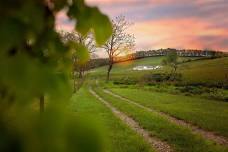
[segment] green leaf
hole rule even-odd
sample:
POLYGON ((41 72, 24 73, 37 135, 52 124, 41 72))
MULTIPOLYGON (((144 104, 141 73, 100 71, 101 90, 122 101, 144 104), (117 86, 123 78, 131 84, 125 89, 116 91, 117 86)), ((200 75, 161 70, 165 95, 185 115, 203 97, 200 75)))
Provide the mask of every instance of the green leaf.
POLYGON ((104 44, 112 34, 112 25, 109 19, 106 15, 102 14, 97 7, 90 7, 86 6, 83 0, 78 0, 70 7, 68 12, 68 16, 75 19, 76 21, 76 30, 80 32, 82 35, 86 35, 89 31, 91 29, 93 30, 97 44, 100 45, 104 44))
POLYGON ((93 15, 94 13, 93 20, 93 27, 94 31, 97 44, 100 45, 104 44, 111 35, 112 33, 112 25, 109 19, 106 15, 101 14, 99 10, 96 8, 94 8, 93 15))
POLYGON ((79 65, 86 64, 84 63, 88 62, 89 58, 90 58, 88 50, 84 45, 76 43, 71 42, 71 49, 76 50, 75 54, 76 56, 76 63, 78 63, 79 65))
POLYGON ((5 20, 3 20, 0 24, 0 51, 1 53, 7 51, 12 48, 17 46, 23 41, 24 33, 24 28, 25 28, 23 24, 17 20, 15 19, 9 18, 5 20))
POLYGON ((86 47, 80 44, 78 44, 76 50, 76 55, 78 59, 78 63, 81 64, 85 64, 89 59, 89 53, 86 47))
POLYGON ((69 17, 75 19, 76 21, 76 27, 77 31, 79 31, 82 35, 86 35, 89 31, 92 25, 91 21, 92 11, 91 13, 90 8, 85 5, 83 0, 76 0, 78 1, 74 1, 74 2, 69 9, 68 14, 69 17))
POLYGON ((52 0, 52 2, 54 5, 54 10, 57 11, 61 10, 67 3, 67 0, 52 0))

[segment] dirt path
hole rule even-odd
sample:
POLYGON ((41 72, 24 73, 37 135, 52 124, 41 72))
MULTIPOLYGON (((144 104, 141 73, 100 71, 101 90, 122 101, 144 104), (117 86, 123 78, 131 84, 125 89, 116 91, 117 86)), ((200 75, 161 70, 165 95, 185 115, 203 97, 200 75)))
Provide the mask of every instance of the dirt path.
POLYGON ((191 124, 183 120, 178 119, 167 114, 163 112, 158 111, 151 108, 146 107, 129 99, 116 94, 108 90, 104 89, 103 91, 106 93, 118 98, 122 100, 126 101, 131 104, 133 104, 141 108, 151 112, 154 112, 164 117, 165 117, 172 122, 178 125, 186 127, 190 129, 191 129, 192 132, 196 134, 200 134, 203 137, 207 139, 215 142, 221 145, 223 145, 227 146, 228 144, 228 140, 224 137, 215 134, 215 133, 208 131, 202 129, 197 126, 191 124))
POLYGON ((138 123, 131 118, 126 115, 120 111, 119 111, 114 107, 98 95, 91 89, 90 88, 90 93, 98 99, 107 107, 120 119, 124 122, 131 128, 143 137, 156 151, 161 152, 171 152, 173 151, 170 146, 166 143, 162 141, 157 138, 151 136, 149 132, 145 130, 141 127, 140 127, 138 123))

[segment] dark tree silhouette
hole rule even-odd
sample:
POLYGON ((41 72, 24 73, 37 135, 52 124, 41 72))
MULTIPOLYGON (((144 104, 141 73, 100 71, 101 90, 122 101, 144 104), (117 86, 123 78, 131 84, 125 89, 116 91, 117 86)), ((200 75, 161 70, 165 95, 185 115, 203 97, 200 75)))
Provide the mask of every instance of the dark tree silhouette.
POLYGON ((122 55, 125 54, 133 49, 135 45, 135 39, 134 35, 130 34, 128 34, 126 30, 128 29, 131 24, 127 21, 126 20, 124 16, 119 16, 114 19, 116 20, 112 20, 113 32, 113 33, 110 38, 105 44, 102 48, 104 48, 108 55, 109 61, 107 75, 107 81, 109 81, 110 77, 110 73, 111 71, 116 58, 122 54, 122 55))

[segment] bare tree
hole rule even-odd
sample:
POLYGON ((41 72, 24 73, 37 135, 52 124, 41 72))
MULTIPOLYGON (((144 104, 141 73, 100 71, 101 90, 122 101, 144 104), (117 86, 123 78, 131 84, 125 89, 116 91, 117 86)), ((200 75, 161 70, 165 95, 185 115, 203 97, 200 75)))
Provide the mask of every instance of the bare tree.
POLYGON ((106 44, 101 47, 104 48, 108 55, 109 59, 109 64, 107 74, 107 81, 109 81, 111 71, 116 58, 121 55, 127 54, 127 52, 132 51, 135 46, 135 39, 134 35, 130 34, 128 34, 126 30, 128 29, 131 24, 127 21, 126 20, 124 16, 119 16, 114 19, 116 20, 112 20, 113 30, 113 32, 110 38, 106 43, 106 44))
POLYGON ((60 31, 61 37, 63 41, 63 42, 74 41, 78 43, 82 44, 88 48, 89 53, 91 53, 91 54, 95 52, 96 48, 96 43, 95 43, 93 35, 90 33, 84 36, 79 33, 75 31, 71 32, 60 31))
MULTIPOLYGON (((90 32, 88 35, 84 36, 79 33, 74 31, 72 32, 70 32, 60 31, 61 38, 64 43, 71 41, 79 43, 83 45, 88 49, 90 55, 92 57, 96 50, 96 44, 94 40, 93 36, 90 32)), ((76 92, 77 88, 78 87, 80 87, 80 83, 79 86, 76 85, 76 71, 78 74, 78 78, 82 79, 85 71, 86 69, 87 64, 79 64, 78 59, 75 52, 74 54, 73 52, 72 59, 73 68, 72 71, 72 76, 74 81, 73 84, 74 92, 76 92)), ((82 83, 82 81, 78 82, 81 83, 82 83)), ((76 49, 75 51, 77 51, 76 49)))
MULTIPOLYGON (((67 32, 61 31, 60 34, 61 32, 62 40, 65 41, 63 42, 74 41, 83 45, 86 46, 90 54, 90 56, 94 56, 94 54, 96 50, 96 44, 94 40, 93 36, 90 32, 88 35, 84 36, 79 33, 74 31, 72 32, 67 32)), ((79 78, 82 78, 84 74, 86 66, 86 64, 80 65, 77 63, 77 56, 75 55, 72 56, 73 64, 73 72, 77 71, 79 74, 79 78)))

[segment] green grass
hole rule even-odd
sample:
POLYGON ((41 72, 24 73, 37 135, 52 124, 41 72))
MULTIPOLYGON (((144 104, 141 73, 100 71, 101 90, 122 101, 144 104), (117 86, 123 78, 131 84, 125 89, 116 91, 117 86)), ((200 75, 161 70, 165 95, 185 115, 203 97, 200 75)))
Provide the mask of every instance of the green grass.
POLYGON ((208 152, 225 151, 228 149, 223 148, 210 142, 206 141, 201 137, 197 135, 193 135, 188 129, 180 127, 175 124, 169 122, 167 119, 160 116, 155 113, 147 111, 134 105, 128 103, 109 95, 104 93, 101 89, 96 89, 97 93, 101 96, 107 101, 111 103, 112 105, 116 107, 121 111, 125 113, 131 117, 139 123, 143 128, 147 129, 150 133, 164 141, 165 141, 171 145, 175 150, 175 151, 184 152, 208 152))
POLYGON ((194 97, 189 97, 181 95, 175 95, 164 93, 155 92, 136 89, 113 88, 112 90, 113 92, 128 98, 145 106, 153 108, 167 113, 177 118, 182 119, 197 125, 207 130, 213 131, 221 135, 228 137, 228 102, 221 102, 210 100, 194 97))
MULTIPOLYGON (((114 64, 112 72, 115 73, 119 73, 128 71, 132 71, 132 68, 136 66, 140 66, 144 65, 149 66, 157 65, 161 65, 162 61, 165 57, 163 56, 159 56, 157 57, 149 57, 135 60, 123 62, 115 64, 114 64)), ((194 60, 196 59, 200 59, 197 57, 179 57, 179 60, 180 62, 188 59, 194 60)), ((97 68, 95 71, 100 73, 105 72, 106 72, 107 68, 107 66, 102 66, 104 67, 97 68)))
MULTIPOLYGON (((160 73, 167 72, 168 68, 166 67, 163 69, 151 71, 132 71, 133 67, 143 65, 160 65, 162 60, 165 57, 150 57, 129 62, 126 62, 115 64, 111 74, 111 82, 107 84, 102 84, 105 79, 107 67, 106 66, 95 69, 90 73, 88 78, 98 79, 101 83, 98 85, 111 88, 113 92, 126 97, 147 107, 150 107, 166 113, 179 119, 182 119, 198 126, 206 130, 209 130, 223 136, 228 137, 228 102, 221 102, 214 100, 203 99, 202 97, 192 94, 192 96, 184 96, 184 94, 170 94, 166 92, 158 92, 151 90, 146 90, 134 89, 141 87, 138 85, 129 85, 127 89, 125 85, 119 86, 112 83, 119 80, 126 82, 131 81, 141 82, 142 76, 148 73, 160 73)), ((124 112, 138 122, 155 136, 167 142, 174 147, 176 151, 193 152, 205 152, 228 151, 227 148, 225 149, 196 135, 193 135, 190 130, 171 123, 166 119, 154 113, 152 113, 138 107, 105 94, 100 90, 96 91, 108 101, 120 110, 124 112)), ((186 82, 191 84, 196 83, 211 84, 228 83, 225 77, 228 73, 228 57, 223 58, 199 60, 180 64, 178 70, 178 72, 182 73, 183 77, 182 86, 186 82)), ((103 125, 108 126, 108 130, 112 130, 110 134, 114 134, 116 128, 112 128, 114 123, 113 118, 109 121, 109 116, 102 118, 102 122, 107 123, 113 121, 112 123, 103 125)), ((122 135, 116 135, 121 139, 120 143, 124 143, 124 138, 129 139, 128 135, 120 136, 122 135)), ((175 86, 172 85, 168 88, 170 92, 175 91, 175 86)), ((99 108, 94 113, 100 114, 105 111, 99 108)), ((116 145, 117 140, 111 144, 116 145)), ((80 97, 84 101, 84 95, 80 97)), ((228 90, 222 89, 225 93, 228 90)), ((188 59, 186 58, 181 58, 181 60, 188 59)), ((112 150, 114 146, 108 149, 112 150)), ((124 147, 121 151, 125 151, 124 147)), ((88 100, 92 98, 89 96, 88 100)), ((81 105, 85 104, 80 102, 81 105)))
MULTIPOLYGON (((131 71, 133 67, 143 65, 160 65, 162 61, 163 58, 164 60, 164 57, 150 57, 148 58, 138 59, 136 60, 128 61, 115 64, 114 65, 112 71, 114 73, 124 72, 125 70, 130 71, 131 71)), ((101 72, 106 72, 107 68, 107 66, 103 66, 103 67, 98 68, 97 67, 96 72, 103 73, 101 72)))
MULTIPOLYGON (((140 66, 144 65, 149 66, 157 65, 161 65, 162 61, 165 57, 164 56, 158 57, 151 57, 145 58, 129 61, 118 63, 116 65, 115 63, 111 72, 112 73, 112 77, 127 76, 130 74, 134 77, 138 77, 141 76, 146 73, 149 73, 149 71, 133 71, 133 68, 136 66, 140 66)), ((93 75, 98 75, 103 76, 106 74, 107 70, 107 66, 102 66, 104 67, 96 68, 94 71, 93 75)), ((193 59, 191 60, 198 59, 195 57, 181 57, 180 56, 179 61, 182 61, 188 59, 193 59)), ((155 70, 156 72, 161 70, 155 70)))
MULTIPOLYGON (((225 78, 225 75, 228 75, 228 57, 222 57, 224 58, 212 59, 198 60, 180 64, 178 70, 178 72, 182 73, 183 77, 183 81, 184 81, 192 83, 210 83, 214 84, 224 82, 225 78)), ((134 72, 133 67, 143 65, 161 65, 161 63, 164 58, 165 57, 147 57, 149 58, 145 58, 131 61, 114 64, 113 68, 111 72, 111 79, 121 78, 126 77, 130 77, 138 80, 139 78, 148 73, 161 73, 170 71, 171 70, 167 67, 161 69, 150 71, 135 71, 134 72)), ((105 66, 98 68, 94 69, 91 75, 96 77, 103 78, 105 77, 107 70, 107 66, 105 66)), ((181 61, 189 59, 194 60, 199 58, 183 57, 182 57, 178 59, 181 61)))
POLYGON ((141 136, 138 135, 120 120, 114 116, 110 110, 108 109, 94 97, 89 93, 88 89, 84 88, 82 88, 77 94, 72 97, 73 102, 70 108, 78 114, 81 115, 87 115, 96 120, 102 125, 106 143, 106 149, 104 149, 108 152, 152 152, 152 150, 150 146, 143 140, 141 136))
MULTIPOLYGON (((110 75, 111 79, 116 79, 124 77, 131 77, 135 79, 138 79, 145 74, 149 72, 150 71, 140 71, 142 72, 135 71, 134 72, 133 67, 143 65, 160 65, 162 60, 165 57, 150 57, 148 58, 140 59, 131 61, 123 62, 115 64, 114 65, 110 75)), ((107 71, 108 66, 102 66, 104 67, 100 67, 93 70, 94 72, 91 73, 91 76, 99 78, 105 79, 107 71)))
POLYGON ((184 80, 186 81, 193 82, 198 83, 196 82, 201 82, 220 83, 224 81, 225 79, 225 75, 227 75, 228 77, 228 57, 224 57, 224 58, 213 59, 209 60, 200 60, 183 64, 180 66, 179 70, 183 75, 184 80))

